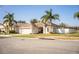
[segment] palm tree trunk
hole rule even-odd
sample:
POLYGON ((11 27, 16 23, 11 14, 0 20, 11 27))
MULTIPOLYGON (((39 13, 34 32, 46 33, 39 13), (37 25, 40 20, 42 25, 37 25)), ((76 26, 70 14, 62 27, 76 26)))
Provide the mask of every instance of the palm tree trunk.
POLYGON ((51 34, 52 24, 52 19, 50 19, 50 32, 51 34))
POLYGON ((43 31, 45 35, 47 31, 46 30, 47 25, 45 23, 44 26, 44 28, 43 31))
POLYGON ((9 29, 7 25, 5 28, 6 35, 7 34, 9 34, 9 29))
POLYGON ((10 30, 8 25, 7 30, 7 34, 9 34, 10 30))
POLYGON ((11 27, 11 32, 12 30, 12 25, 11 27))

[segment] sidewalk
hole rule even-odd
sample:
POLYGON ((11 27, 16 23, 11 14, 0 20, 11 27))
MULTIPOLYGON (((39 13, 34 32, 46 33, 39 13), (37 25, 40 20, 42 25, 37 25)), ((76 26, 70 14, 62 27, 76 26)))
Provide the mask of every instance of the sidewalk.
POLYGON ((0 35, 0 37, 12 37, 12 35, 0 35))

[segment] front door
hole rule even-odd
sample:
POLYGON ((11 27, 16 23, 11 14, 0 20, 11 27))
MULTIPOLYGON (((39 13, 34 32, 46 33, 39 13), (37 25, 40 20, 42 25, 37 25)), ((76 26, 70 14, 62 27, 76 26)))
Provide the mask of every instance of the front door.
POLYGON ((40 27, 38 33, 43 33, 43 27, 40 27))

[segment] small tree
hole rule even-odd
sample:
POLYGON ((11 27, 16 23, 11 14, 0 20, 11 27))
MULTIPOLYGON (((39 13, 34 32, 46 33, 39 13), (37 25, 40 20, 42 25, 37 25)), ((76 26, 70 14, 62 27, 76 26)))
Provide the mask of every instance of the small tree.
POLYGON ((66 27, 66 24, 62 22, 63 23, 58 24, 62 27, 66 27))
POLYGON ((32 19, 30 22, 33 24, 38 22, 37 19, 32 19))

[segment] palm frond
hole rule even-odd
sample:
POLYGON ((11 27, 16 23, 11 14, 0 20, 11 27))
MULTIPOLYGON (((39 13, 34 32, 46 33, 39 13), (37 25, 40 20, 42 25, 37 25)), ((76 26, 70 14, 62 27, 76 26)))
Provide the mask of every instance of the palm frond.
POLYGON ((13 22, 17 23, 16 19, 15 21, 14 19, 13 22))
POLYGON ((46 23, 48 20, 49 16, 47 15, 45 15, 41 17, 43 23, 46 23))
POLYGON ((8 18, 8 15, 5 15, 3 18, 3 19, 8 18))
POLYGON ((45 15, 40 18, 43 19, 48 15, 45 15))
POLYGON ((74 14, 74 18, 78 18, 79 20, 79 12, 77 12, 74 14))
POLYGON ((59 20, 59 15, 58 14, 54 14, 53 17, 54 20, 59 20))
POLYGON ((52 11, 52 9, 48 10, 50 11, 45 11, 46 14, 45 15, 41 17, 43 23, 44 21, 45 23, 49 21, 50 22, 52 22, 52 20, 59 20, 59 15, 58 14, 54 14, 53 16, 52 11))
POLYGON ((46 14, 50 14, 50 11, 45 11, 46 14))
POLYGON ((6 24, 4 23, 8 22, 8 20, 4 20, 3 24, 6 24))

